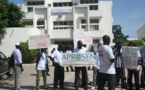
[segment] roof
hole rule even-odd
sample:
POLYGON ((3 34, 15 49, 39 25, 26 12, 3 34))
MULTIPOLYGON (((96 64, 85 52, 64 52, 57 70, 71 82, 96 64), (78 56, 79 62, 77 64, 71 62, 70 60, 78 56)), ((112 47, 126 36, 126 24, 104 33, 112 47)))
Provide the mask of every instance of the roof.
POLYGON ((143 28, 145 27, 145 24, 137 31, 138 32, 143 28))

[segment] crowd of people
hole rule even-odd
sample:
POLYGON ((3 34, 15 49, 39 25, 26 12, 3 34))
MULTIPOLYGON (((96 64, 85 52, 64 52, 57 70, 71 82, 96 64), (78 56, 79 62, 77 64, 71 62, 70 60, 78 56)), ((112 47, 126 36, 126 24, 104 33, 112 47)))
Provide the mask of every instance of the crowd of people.
MULTIPOLYGON (((138 68, 136 69, 127 69, 127 73, 125 73, 125 69, 123 65, 122 58, 122 51, 121 44, 120 42, 116 42, 114 47, 112 48, 109 46, 110 42, 110 38, 108 35, 104 35, 102 39, 103 39, 103 44, 99 43, 98 44, 96 49, 95 50, 93 46, 88 52, 82 41, 80 39, 77 43, 77 47, 72 51, 69 46, 66 47, 64 52, 63 50, 63 46, 59 44, 57 50, 53 49, 50 56, 49 54, 48 56, 46 49, 41 49, 39 53, 36 56, 36 69, 37 73, 36 80, 36 90, 39 90, 39 86, 40 78, 41 74, 42 74, 44 85, 44 89, 48 89, 47 82, 47 75, 49 75, 48 58, 53 62, 54 68, 54 75, 53 90, 57 90, 58 86, 59 83, 60 89, 64 90, 65 89, 64 84, 64 76, 65 78, 64 68, 62 62, 62 53, 80 53, 93 52, 95 56, 96 61, 95 66, 86 68, 86 66, 72 68, 74 67, 71 66, 66 67, 67 72, 69 71, 69 67, 70 67, 71 71, 75 71, 75 75, 74 86, 75 90, 79 90, 79 86, 81 85, 84 89, 84 90, 88 90, 88 85, 89 81, 88 74, 87 70, 91 68, 92 68, 93 72, 93 77, 92 75, 93 81, 93 85, 91 89, 105 90, 104 89, 105 84, 107 84, 108 88, 108 90, 115 90, 116 87, 118 87, 121 78, 121 87, 127 89, 127 85, 129 86, 129 90, 133 90, 132 79, 133 74, 134 74, 136 90, 140 90, 139 81, 139 72, 140 70, 139 65, 142 65, 141 85, 141 87, 144 87, 145 77, 145 49, 142 49, 139 53, 139 50, 137 53, 139 58, 138 61, 138 68)), ((13 52, 15 64, 14 71, 15 69, 15 81, 14 79, 15 85, 15 90, 20 90, 20 80, 21 72, 25 70, 24 69, 22 65, 22 55, 20 51, 20 45, 21 44, 17 43, 15 44, 16 48, 13 52)), ((135 44, 132 40, 130 43, 129 41, 129 46, 135 46, 135 44)))

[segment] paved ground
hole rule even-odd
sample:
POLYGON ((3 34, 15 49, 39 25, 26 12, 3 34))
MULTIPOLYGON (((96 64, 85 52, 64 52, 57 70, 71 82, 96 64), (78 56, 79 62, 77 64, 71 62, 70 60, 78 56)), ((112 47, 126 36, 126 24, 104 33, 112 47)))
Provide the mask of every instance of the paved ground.
MULTIPOLYGON (((24 65, 24 72, 22 73, 21 80, 21 86, 22 90, 35 90, 36 76, 35 65, 33 64, 29 65, 24 65)), ((65 86, 66 90, 75 90, 74 85, 74 72, 65 72, 65 86)), ((0 80, 0 90, 13 90, 14 80, 11 81, 7 79, 8 80, 0 80)), ((52 90, 53 86, 53 75, 54 67, 52 66, 50 66, 50 74, 52 75, 47 77, 48 85, 49 86, 47 90, 52 90)), ((88 71, 89 76, 89 80, 92 81, 93 72, 92 71, 88 71)), ((42 89, 41 88, 43 88, 43 78, 41 77, 40 85, 40 90, 44 90, 42 89)), ((114 90, 121 90, 120 85, 119 87, 114 90)), ((89 89, 91 89, 91 87, 93 86, 89 85, 89 89)), ((79 90, 83 90, 84 89, 80 87, 79 90)), ((106 90, 108 90, 106 86, 105 89, 106 90)), ((140 90, 145 90, 145 88, 143 89, 140 90)), ((124 90, 126 89, 121 89, 124 90)))

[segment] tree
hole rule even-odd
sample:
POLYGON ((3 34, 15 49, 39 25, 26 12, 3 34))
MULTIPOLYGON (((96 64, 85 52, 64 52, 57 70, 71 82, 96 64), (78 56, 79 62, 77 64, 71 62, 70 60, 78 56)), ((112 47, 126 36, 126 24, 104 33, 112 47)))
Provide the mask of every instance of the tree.
POLYGON ((115 42, 119 41, 120 42, 124 42, 128 40, 126 39, 130 36, 126 35, 125 36, 122 32, 122 27, 119 25, 113 25, 112 27, 113 31, 112 29, 114 35, 114 39, 113 42, 115 42))
POLYGON ((22 21, 21 21, 24 16, 25 16, 24 12, 22 12, 20 7, 13 3, 11 3, 7 0, 0 0, 0 42, 1 44, 2 35, 3 37, 6 33, 6 32, 5 28, 8 27, 23 27, 24 25, 22 21))

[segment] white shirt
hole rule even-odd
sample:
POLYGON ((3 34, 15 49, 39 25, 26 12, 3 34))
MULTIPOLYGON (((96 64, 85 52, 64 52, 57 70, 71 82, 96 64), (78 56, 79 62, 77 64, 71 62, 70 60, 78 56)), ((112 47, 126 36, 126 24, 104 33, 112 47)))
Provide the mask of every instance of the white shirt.
MULTIPOLYGON (((75 47, 74 52, 79 53, 85 53, 86 52, 86 48, 82 47, 81 49, 76 48, 75 47)), ((79 67, 81 67, 80 65, 79 67)))
POLYGON ((46 62, 46 58, 45 53, 42 53, 42 56, 41 56, 37 66, 37 70, 46 70, 46 65, 45 67, 46 62))
POLYGON ((58 50, 54 51, 51 55, 52 58, 54 58, 54 62, 58 63, 61 67, 62 65, 62 51, 56 51, 58 50))
POLYGON ((75 47, 74 52, 81 53, 85 53, 86 52, 86 48, 82 47, 81 49, 76 48, 75 47))
MULTIPOLYGON (((141 55, 138 49, 138 53, 137 51, 138 55, 138 57, 141 57, 141 55)), ((139 71, 140 69, 138 64, 137 70, 139 71)))
POLYGON ((95 68, 100 69, 100 64, 99 59, 98 50, 97 48, 94 52, 96 53, 95 57, 96 63, 95 68))
POLYGON ((109 46, 105 45, 101 45, 100 47, 99 45, 98 51, 100 64, 100 68, 99 72, 109 74, 116 74, 114 64, 115 63, 111 63, 110 59, 114 59, 113 51, 109 46))
POLYGON ((15 49, 13 52, 15 64, 22 64, 22 55, 19 49, 15 49))
POLYGON ((66 50, 65 54, 66 53, 72 53, 72 51, 70 50, 66 50))

